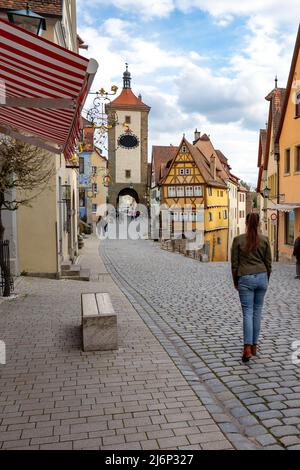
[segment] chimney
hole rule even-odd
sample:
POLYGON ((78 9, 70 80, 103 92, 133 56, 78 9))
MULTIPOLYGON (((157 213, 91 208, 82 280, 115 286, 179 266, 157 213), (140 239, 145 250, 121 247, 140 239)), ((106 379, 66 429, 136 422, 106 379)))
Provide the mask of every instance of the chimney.
POLYGON ((198 131, 196 127, 194 134, 194 140, 193 144, 195 144, 200 138, 201 134, 202 133, 198 131))
POLYGON ((216 180, 216 158, 214 154, 212 154, 210 158, 210 171, 213 176, 213 179, 216 180))
POLYGON ((138 98, 141 102, 142 101, 142 97, 141 92, 138 96, 138 98))

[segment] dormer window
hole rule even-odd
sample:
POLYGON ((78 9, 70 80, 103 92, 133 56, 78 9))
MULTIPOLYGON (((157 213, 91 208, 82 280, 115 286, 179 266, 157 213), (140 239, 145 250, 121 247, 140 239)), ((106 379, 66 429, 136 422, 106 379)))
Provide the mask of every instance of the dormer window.
POLYGON ((296 94, 296 98, 295 113, 295 117, 298 118, 300 117, 300 89, 298 90, 297 90, 296 94))

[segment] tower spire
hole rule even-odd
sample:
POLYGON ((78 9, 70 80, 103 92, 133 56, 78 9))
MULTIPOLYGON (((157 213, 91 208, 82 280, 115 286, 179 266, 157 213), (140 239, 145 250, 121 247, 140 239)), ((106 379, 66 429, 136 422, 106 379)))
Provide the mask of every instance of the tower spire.
POLYGON ((131 88, 131 75, 128 69, 128 64, 126 61, 126 70, 123 75, 123 88, 126 89, 131 88))
POLYGON ((277 75, 276 73, 275 80, 275 88, 277 88, 278 80, 277 75))

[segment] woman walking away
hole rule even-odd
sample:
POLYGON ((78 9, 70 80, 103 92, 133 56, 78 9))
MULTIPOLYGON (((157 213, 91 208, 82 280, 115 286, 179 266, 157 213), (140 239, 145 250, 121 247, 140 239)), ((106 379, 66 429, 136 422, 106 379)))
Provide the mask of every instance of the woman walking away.
POLYGON ((255 213, 249 213, 246 219, 246 233, 235 237, 232 247, 231 260, 232 274, 235 288, 238 290, 243 313, 243 325, 244 347, 242 359, 243 362, 248 362, 251 357, 256 355, 257 345, 260 330, 262 309, 263 305, 264 297, 268 287, 268 283, 272 269, 272 261, 270 245, 267 237, 259 234, 259 215, 255 213))

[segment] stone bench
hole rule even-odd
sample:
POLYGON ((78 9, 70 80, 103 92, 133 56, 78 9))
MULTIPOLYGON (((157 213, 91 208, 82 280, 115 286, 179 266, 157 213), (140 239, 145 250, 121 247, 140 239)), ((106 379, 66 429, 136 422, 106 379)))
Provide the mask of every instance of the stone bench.
POLYGON ((90 293, 88 294, 82 294, 81 298, 82 310, 82 324, 83 346, 83 350, 86 351, 109 350, 118 349, 117 320, 117 316, 112 305, 110 297, 108 293, 90 293))

